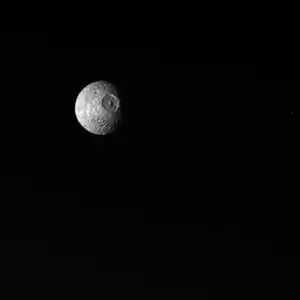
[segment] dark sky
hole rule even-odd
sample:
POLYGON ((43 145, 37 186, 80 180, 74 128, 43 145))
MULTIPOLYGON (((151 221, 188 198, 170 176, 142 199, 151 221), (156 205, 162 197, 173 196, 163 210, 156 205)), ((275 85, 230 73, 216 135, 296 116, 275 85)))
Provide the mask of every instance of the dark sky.
MULTIPOLYGON (((121 153, 121 161, 131 161, 138 157, 134 152, 141 148, 149 158, 152 148, 185 150, 202 148, 207 145, 214 147, 224 145, 234 148, 236 144, 250 145, 275 141, 284 142, 295 136, 298 122, 298 110, 296 105, 297 81, 268 78, 266 73, 261 78, 262 69, 250 62, 234 62, 216 60, 213 55, 209 57, 204 56, 200 49, 192 47, 177 51, 158 45, 134 46, 119 44, 110 45, 97 42, 78 42, 78 36, 70 34, 52 35, 45 33, 6 33, 3 37, 6 41, 2 50, 2 83, 6 86, 7 96, 3 96, 9 106, 2 119, 3 125, 3 150, 14 159, 20 157, 18 149, 22 149, 21 153, 26 157, 33 157, 32 169, 39 169, 44 163, 43 169, 61 170, 61 173, 75 173, 75 162, 80 156, 88 157, 90 153, 97 153, 100 157, 106 157, 107 153, 121 153), (79 92, 88 84, 96 80, 106 80, 114 84, 119 88, 125 109, 124 125, 118 135, 106 138, 100 138, 88 134, 79 126, 74 114, 74 105, 79 92), (10 132, 23 132, 16 136, 10 132)), ((101 163, 109 165, 113 160, 102 159, 101 163)), ((82 162, 78 167, 83 174, 85 167, 82 162)))
MULTIPOLYGON (((81 143, 91 141, 97 145, 97 140, 86 136, 77 125, 73 115, 74 103, 79 92, 88 84, 96 80, 106 80, 116 85, 119 89, 127 111, 135 125, 131 130, 134 137, 133 141, 141 140, 146 136, 161 136, 166 130, 170 136, 179 136, 186 135, 189 139, 201 128, 212 129, 212 136, 216 132, 215 128, 226 128, 225 132, 233 134, 229 142, 245 142, 251 139, 241 139, 242 136, 250 137, 250 128, 254 128, 254 123, 251 117, 250 93, 252 96, 255 76, 255 66, 250 64, 221 62, 210 60, 203 60, 197 49, 191 49, 181 55, 169 49, 156 45, 150 46, 133 47, 120 45, 101 44, 100 41, 79 43, 78 38, 71 34, 54 35, 47 33, 7 33, 6 34, 7 43, 3 50, 7 65, 3 72, 3 80, 13 88, 16 84, 20 89, 30 91, 34 100, 26 100, 34 117, 31 122, 37 140, 44 147, 58 143, 66 147, 74 147, 80 139, 81 143), (236 127, 245 134, 235 134, 236 127), (24 45, 20 52, 20 45, 24 45)), ((111 141, 129 144, 129 124, 118 138, 111 141)), ((214 138, 217 142, 222 134, 214 138)))

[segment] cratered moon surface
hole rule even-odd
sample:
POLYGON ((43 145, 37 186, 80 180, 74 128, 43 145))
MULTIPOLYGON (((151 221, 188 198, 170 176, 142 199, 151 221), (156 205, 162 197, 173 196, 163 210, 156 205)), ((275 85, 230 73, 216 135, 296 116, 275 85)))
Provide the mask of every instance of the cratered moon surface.
POLYGON ((92 133, 100 135, 105 135, 111 133, 116 129, 120 122, 121 116, 120 101, 117 94, 117 88, 106 82, 97 81, 99 82, 94 82, 85 87, 79 94, 76 101, 75 108, 75 112, 77 119, 84 129, 92 133))

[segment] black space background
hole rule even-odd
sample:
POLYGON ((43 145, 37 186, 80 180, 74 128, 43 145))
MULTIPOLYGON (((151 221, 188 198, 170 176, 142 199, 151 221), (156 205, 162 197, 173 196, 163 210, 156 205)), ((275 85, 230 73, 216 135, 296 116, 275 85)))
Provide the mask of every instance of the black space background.
MULTIPOLYGON (((193 162, 212 151, 216 152, 239 147, 250 149, 259 144, 298 143, 297 78, 288 66, 272 65, 240 57, 234 58, 238 51, 230 56, 230 49, 236 48, 234 43, 227 49, 219 51, 221 45, 228 43, 221 31, 217 40, 209 35, 201 36, 199 47, 179 45, 175 48, 157 43, 139 46, 122 43, 104 43, 99 39, 91 40, 75 34, 55 34, 32 32, 2 32, 3 41, 1 69, 1 82, 4 87, 2 97, 2 150, 4 158, 2 168, 5 175, 25 174, 33 177, 33 189, 39 191, 74 191, 75 186, 79 193, 86 193, 86 186, 112 186, 118 181, 120 195, 124 195, 128 187, 134 185, 134 178, 144 181, 151 180, 152 172, 147 172, 148 165, 163 165, 166 157, 171 161, 191 157, 193 162), (88 84, 97 80, 106 80, 117 86, 124 109, 123 125, 115 135, 108 137, 100 137, 87 133, 78 123, 74 114, 74 105, 79 92, 88 84)), ((246 43, 245 57, 250 57, 254 49, 246 43)), ((112 187, 105 190, 116 190, 112 187)))
POLYGON ((76 186, 80 191, 86 184, 76 184, 87 180, 92 185, 102 184, 109 185, 110 178, 117 178, 122 183, 121 192, 130 184, 128 174, 134 171, 136 176, 145 162, 163 160, 161 153, 176 157, 190 156, 191 152, 200 157, 205 149, 235 148, 238 144, 248 149, 256 144, 273 143, 297 143, 298 110, 296 106, 297 78, 277 66, 264 66, 240 58, 231 64, 225 49, 219 57, 218 44, 207 36, 209 48, 181 47, 176 48, 157 45, 135 46, 115 43, 111 45, 97 40, 90 42, 75 35, 53 35, 45 33, 6 33, 2 35, 6 45, 2 50, 2 83, 5 87, 3 95, 2 155, 9 158, 2 164, 6 174, 31 173, 34 177, 34 187, 39 190, 71 191, 76 186), (100 137, 88 133, 79 126, 74 114, 74 107, 77 96, 83 87, 96 80, 106 80, 117 86, 124 109, 123 125, 115 135, 108 137, 100 137), (290 78, 283 74, 290 74, 290 78))
POLYGON ((253 90, 255 75, 255 66, 248 64, 240 64, 214 63, 195 49, 189 49, 181 54, 157 45, 144 47, 102 44, 97 41, 90 43, 79 40, 77 36, 62 35, 56 36, 44 33, 7 33, 4 37, 6 47, 2 51, 2 82, 5 87, 5 104, 2 135, 4 152, 11 158, 10 165, 4 166, 11 173, 17 172, 30 173, 35 176, 36 188, 42 190, 72 190, 81 181, 92 178, 94 184, 117 175, 121 182, 125 182, 132 167, 137 165, 151 157, 156 150, 187 152, 192 148, 201 151, 202 146, 213 145, 255 144, 255 121, 253 117, 253 90), (106 80, 116 85, 122 98, 124 109, 124 122, 120 130, 113 136, 104 138, 87 133, 79 126, 74 114, 74 106, 78 93, 88 84, 97 80, 106 80))
MULTIPOLYGON (((224 146, 234 148, 241 144, 250 147, 259 143, 290 143, 297 134, 297 82, 293 76, 287 78, 288 67, 268 66, 262 67, 259 61, 248 63, 246 59, 226 60, 226 50, 222 49, 222 59, 217 59, 218 47, 208 47, 207 52, 200 47, 163 48, 156 44, 145 46, 116 46, 88 40, 83 36, 56 36, 43 33, 8 33, 2 36, 1 84, 4 88, 2 92, 2 130, 1 134, 2 174, 9 175, 25 174, 33 177, 23 185, 30 186, 36 194, 43 193, 54 200, 53 211, 65 217, 62 204, 65 200, 62 192, 74 192, 80 195, 80 208, 144 206, 140 202, 147 197, 147 190, 138 191, 136 178, 151 183, 156 174, 149 174, 146 167, 149 162, 163 163, 164 155, 182 160, 190 156, 202 156, 203 149, 217 148, 221 152, 224 146), (117 135, 109 138, 101 138, 87 134, 78 124, 74 114, 75 100, 80 90, 94 80, 108 80, 117 86, 125 105, 124 125, 117 135), (291 111, 296 111, 295 117, 291 118, 291 111)), ((90 212, 98 213, 92 210, 84 210, 87 219, 91 216, 90 212)), ((11 187, 19 186, 12 182, 11 187)))

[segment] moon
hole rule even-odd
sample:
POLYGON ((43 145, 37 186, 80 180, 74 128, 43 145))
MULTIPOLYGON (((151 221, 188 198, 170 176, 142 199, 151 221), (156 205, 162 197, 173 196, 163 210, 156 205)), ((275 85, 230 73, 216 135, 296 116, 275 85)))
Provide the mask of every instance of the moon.
POLYGON ((118 96, 116 87, 109 83, 104 81, 98 81, 90 84, 83 88, 77 97, 75 105, 75 114, 78 121, 84 129, 91 133, 98 135, 104 135, 109 134, 115 131, 121 120, 121 111, 120 100, 118 96))

